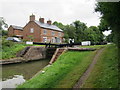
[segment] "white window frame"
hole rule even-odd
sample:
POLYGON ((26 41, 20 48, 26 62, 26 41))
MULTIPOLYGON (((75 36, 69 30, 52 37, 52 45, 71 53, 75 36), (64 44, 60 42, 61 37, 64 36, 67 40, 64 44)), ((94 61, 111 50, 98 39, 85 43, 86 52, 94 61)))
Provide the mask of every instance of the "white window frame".
POLYGON ((58 32, 58 36, 61 36, 61 32, 58 32))
POLYGON ((45 34, 47 34, 47 30, 45 29, 43 30, 43 34, 47 35, 45 34))
POLYGON ((55 32, 53 31, 51 33, 53 37, 55 34, 55 32))
POLYGON ((34 28, 30 28, 30 33, 34 33, 34 28))
POLYGON ((55 43, 55 39, 56 38, 52 37, 51 42, 54 43, 55 43))
POLYGON ((43 42, 46 43, 47 41, 47 37, 43 37, 43 42), (45 39, 46 39, 46 40, 45 41, 45 39))

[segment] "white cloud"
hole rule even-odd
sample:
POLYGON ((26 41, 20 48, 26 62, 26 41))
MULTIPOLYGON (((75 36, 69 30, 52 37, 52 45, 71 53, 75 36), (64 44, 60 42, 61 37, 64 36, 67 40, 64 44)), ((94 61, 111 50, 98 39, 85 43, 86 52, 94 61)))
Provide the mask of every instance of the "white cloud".
POLYGON ((16 25, 23 26, 27 23, 29 19, 29 14, 30 16, 33 12, 36 16, 37 21, 40 16, 45 18, 45 20, 51 19, 54 23, 54 21, 62 22, 64 24, 69 24, 76 20, 79 20, 85 23, 87 23, 88 26, 95 25, 96 27, 99 23, 99 14, 95 13, 94 14, 95 0, 8 0, 2 0, 0 1, 2 4, 2 10, 1 15, 5 18, 7 23, 10 25, 12 24, 16 25))

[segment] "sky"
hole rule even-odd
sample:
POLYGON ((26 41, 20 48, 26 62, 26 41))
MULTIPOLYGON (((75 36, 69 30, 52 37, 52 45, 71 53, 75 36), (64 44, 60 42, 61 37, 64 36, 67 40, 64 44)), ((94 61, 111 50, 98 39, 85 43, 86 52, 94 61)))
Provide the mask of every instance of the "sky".
POLYGON ((24 27, 25 25, 29 20, 29 16, 32 14, 34 14, 37 21, 41 17, 45 18, 45 22, 50 19, 53 23, 55 21, 60 22, 66 25, 66 24, 70 24, 76 20, 80 20, 82 22, 86 23, 87 26, 95 26, 99 25, 100 19, 100 14, 95 12, 94 10, 96 1, 94 0, 0 0, 0 17, 4 17, 5 20, 8 25, 15 25, 24 27))

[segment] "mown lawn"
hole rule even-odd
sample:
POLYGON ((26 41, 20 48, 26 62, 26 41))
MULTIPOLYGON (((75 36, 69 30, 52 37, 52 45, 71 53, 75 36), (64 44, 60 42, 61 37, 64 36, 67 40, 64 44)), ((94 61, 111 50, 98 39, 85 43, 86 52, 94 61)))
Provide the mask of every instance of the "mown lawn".
POLYGON ((72 88, 76 82, 85 71, 91 62, 96 52, 94 51, 79 52, 77 51, 67 51, 67 52, 60 56, 55 63, 54 63, 49 67, 44 68, 43 71, 46 71, 44 72, 39 74, 35 77, 30 80, 27 81, 23 84, 18 86, 18 90, 20 88, 72 88))
POLYGON ((99 58, 97 63, 91 73, 84 85, 83 84, 82 88, 118 88, 118 63, 117 59, 118 61, 117 56, 117 47, 114 45, 108 45, 103 52, 99 58))

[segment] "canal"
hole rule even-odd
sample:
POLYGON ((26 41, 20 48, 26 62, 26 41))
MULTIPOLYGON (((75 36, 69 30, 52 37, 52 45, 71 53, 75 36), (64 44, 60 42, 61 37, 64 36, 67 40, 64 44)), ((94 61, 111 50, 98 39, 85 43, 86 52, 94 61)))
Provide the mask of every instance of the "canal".
POLYGON ((38 60, 40 61, 35 61, 24 63, 15 64, 5 65, 2 66, 2 81, 0 81, 0 84, 2 84, 2 88, 14 88, 18 85, 21 84, 27 80, 29 80, 31 78, 39 71, 47 65, 48 65, 49 61, 50 60, 38 60))

